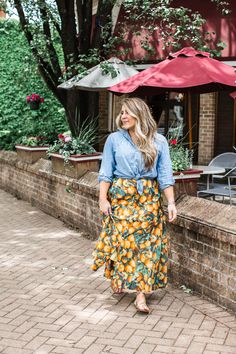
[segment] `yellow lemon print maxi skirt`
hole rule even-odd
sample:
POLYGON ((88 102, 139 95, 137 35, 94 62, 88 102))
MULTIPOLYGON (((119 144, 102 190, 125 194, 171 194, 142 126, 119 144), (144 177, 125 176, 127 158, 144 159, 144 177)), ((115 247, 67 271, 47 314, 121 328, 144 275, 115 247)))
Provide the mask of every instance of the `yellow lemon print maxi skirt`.
POLYGON ((112 215, 103 216, 102 225, 102 231, 96 243, 95 249, 93 253, 94 262, 91 268, 95 271, 105 263, 105 277, 111 280, 112 289, 130 292, 131 291, 149 293, 156 289, 167 285, 167 269, 169 242, 166 236, 165 218, 160 203, 160 194, 157 181, 155 180, 142 179, 143 191, 141 195, 137 192, 137 181, 133 179, 127 179, 115 178, 109 190, 109 196, 112 208, 112 215))

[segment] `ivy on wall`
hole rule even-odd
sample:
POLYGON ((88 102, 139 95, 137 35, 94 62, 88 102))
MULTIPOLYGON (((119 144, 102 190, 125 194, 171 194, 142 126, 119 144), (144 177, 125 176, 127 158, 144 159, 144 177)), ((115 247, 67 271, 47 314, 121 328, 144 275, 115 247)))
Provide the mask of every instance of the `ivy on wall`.
POLYGON ((38 73, 36 64, 23 34, 20 30, 18 21, 12 20, 0 20, 0 149, 10 150, 14 148, 15 143, 20 142, 22 136, 36 135, 45 136, 53 132, 57 134, 62 132, 68 130, 64 110, 58 101, 48 89, 38 73), (46 100, 40 106, 40 110, 36 111, 30 110, 29 106, 26 102, 26 96, 32 93, 37 93, 46 100))

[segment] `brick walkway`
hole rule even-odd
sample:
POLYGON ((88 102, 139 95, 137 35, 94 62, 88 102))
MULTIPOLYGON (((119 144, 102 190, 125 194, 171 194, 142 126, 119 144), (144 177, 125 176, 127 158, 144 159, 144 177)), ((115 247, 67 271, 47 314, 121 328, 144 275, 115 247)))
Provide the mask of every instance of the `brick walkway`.
POLYGON ((170 288, 160 290, 150 297, 151 314, 148 316, 136 313, 133 304, 133 295, 115 297, 110 294, 109 283, 102 276, 102 271, 94 273, 90 269, 92 242, 66 227, 59 221, 45 214, 25 202, 16 199, 7 193, 0 191, 0 268, 0 353, 8 354, 53 353, 63 354, 98 353, 134 353, 138 354, 159 353, 215 354, 236 353, 236 322, 233 316, 219 307, 197 296, 189 295, 178 289, 170 288))

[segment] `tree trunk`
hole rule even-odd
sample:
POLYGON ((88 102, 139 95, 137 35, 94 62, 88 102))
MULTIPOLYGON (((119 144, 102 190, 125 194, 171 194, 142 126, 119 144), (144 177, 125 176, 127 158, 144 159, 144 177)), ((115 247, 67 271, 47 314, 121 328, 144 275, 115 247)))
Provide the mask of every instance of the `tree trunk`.
POLYGON ((81 91, 77 89, 65 90, 58 90, 60 98, 60 101, 64 108, 66 113, 66 117, 69 128, 71 131, 73 136, 77 136, 80 129, 85 120, 90 121, 98 118, 98 109, 99 97, 98 93, 94 92, 85 91, 81 91))

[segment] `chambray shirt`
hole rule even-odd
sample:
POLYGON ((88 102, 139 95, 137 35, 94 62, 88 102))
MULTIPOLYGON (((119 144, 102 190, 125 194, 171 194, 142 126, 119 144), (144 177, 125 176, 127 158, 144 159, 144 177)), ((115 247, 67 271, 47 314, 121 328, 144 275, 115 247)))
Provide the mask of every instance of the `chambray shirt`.
POLYGON ((149 170, 145 169, 144 161, 141 153, 133 142, 127 130, 119 129, 118 131, 110 134, 107 139, 103 151, 101 167, 99 173, 99 182, 104 181, 112 183, 114 177, 128 179, 137 179, 137 189, 140 194, 142 193, 143 189, 142 183, 140 179, 144 178, 151 179, 157 178, 161 190, 162 190, 175 183, 173 176, 171 160, 170 159, 168 143, 165 137, 157 133, 154 141, 157 151, 157 156, 153 167, 149 170))

